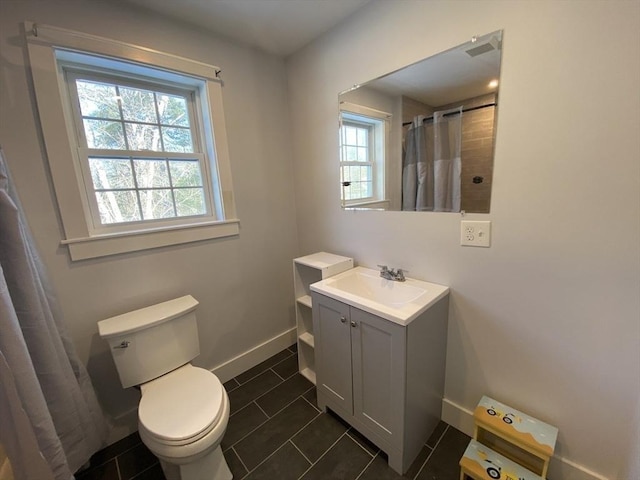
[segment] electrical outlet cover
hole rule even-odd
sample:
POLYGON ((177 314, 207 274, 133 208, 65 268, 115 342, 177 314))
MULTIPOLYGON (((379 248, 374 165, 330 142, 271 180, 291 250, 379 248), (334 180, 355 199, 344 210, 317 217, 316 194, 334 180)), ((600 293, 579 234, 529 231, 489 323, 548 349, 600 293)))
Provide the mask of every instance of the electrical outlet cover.
POLYGON ((491 241, 491 221, 469 221, 463 220, 461 223, 461 227, 460 244, 464 246, 486 247, 490 247, 491 241))

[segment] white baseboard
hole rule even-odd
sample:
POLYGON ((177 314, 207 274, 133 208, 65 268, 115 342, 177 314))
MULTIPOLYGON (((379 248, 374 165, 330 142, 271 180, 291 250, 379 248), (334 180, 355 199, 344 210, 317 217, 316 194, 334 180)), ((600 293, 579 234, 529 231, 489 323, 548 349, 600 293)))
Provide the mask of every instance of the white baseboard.
POLYGON ((231 379, 265 360, 288 347, 296 343, 296 328, 293 327, 237 356, 215 367, 211 370, 223 383, 231 379))
POLYGON ((107 440, 107 445, 111 445, 133 433, 138 430, 138 426, 137 403, 136 406, 127 410, 112 418, 110 418, 109 425, 109 434, 107 440))
MULTIPOLYGON (((590 470, 585 467, 567 459, 555 455, 551 460, 547 476, 547 480, 609 480, 608 478, 590 470)), ((457 429, 470 436, 473 436, 474 425, 473 412, 445 398, 444 397, 442 405, 442 420, 457 429)))

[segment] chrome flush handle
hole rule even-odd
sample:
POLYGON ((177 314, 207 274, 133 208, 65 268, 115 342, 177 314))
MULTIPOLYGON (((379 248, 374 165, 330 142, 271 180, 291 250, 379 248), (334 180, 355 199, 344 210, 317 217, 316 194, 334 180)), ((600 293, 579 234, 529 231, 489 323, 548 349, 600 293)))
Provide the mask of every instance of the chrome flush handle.
POLYGON ((128 348, 131 342, 126 340, 123 340, 120 344, 113 347, 115 349, 121 349, 128 348))

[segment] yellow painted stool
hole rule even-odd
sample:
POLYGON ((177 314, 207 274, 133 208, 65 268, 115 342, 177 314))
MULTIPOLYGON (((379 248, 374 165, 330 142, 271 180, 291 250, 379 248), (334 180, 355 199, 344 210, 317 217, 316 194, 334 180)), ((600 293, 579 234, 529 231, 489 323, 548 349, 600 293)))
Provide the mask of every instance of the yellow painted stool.
POLYGON ((461 468, 460 480, 465 480, 465 475, 475 480, 543 480, 541 477, 525 468, 472 439, 460 461, 460 470, 461 468))
POLYGON ((484 395, 474 411, 475 429, 473 438, 483 445, 539 475, 545 479, 550 459, 553 455, 558 432, 557 428, 534 418, 484 395))

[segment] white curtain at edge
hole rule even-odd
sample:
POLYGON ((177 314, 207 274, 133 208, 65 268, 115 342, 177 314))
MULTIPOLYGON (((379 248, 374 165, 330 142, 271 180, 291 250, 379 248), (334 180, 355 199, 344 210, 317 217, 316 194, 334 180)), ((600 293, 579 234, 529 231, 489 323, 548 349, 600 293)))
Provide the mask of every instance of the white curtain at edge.
POLYGON ((0 149, 0 383, 0 441, 9 460, 15 479, 40 480, 68 480, 106 442, 107 426, 84 365, 78 359, 44 275, 44 269, 38 257, 16 197, 10 184, 3 156, 0 149))
POLYGON ((423 116, 416 116, 406 134, 403 164, 402 199, 402 211, 426 211, 459 212, 461 204, 460 195, 462 120, 462 107, 452 109, 435 112, 433 124, 426 124, 423 116), (456 115, 446 115, 450 113, 460 113, 456 115))

